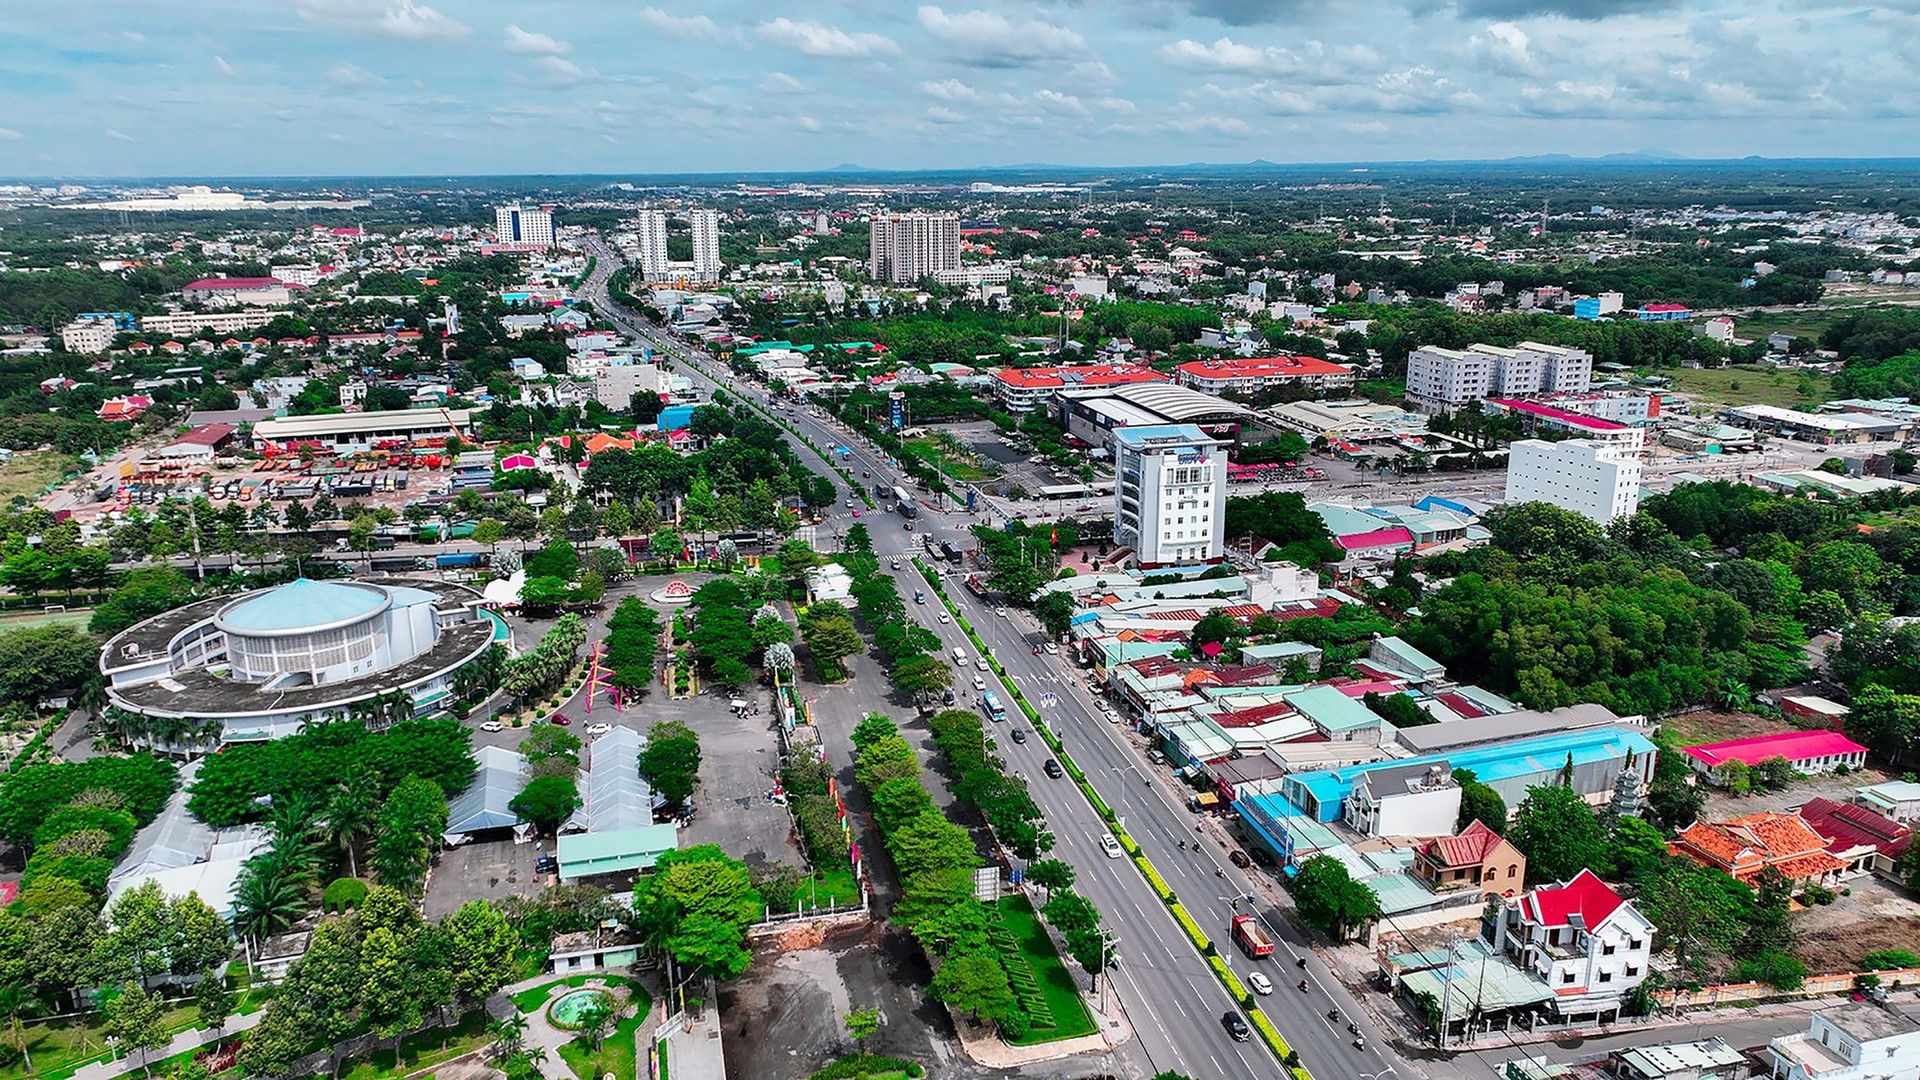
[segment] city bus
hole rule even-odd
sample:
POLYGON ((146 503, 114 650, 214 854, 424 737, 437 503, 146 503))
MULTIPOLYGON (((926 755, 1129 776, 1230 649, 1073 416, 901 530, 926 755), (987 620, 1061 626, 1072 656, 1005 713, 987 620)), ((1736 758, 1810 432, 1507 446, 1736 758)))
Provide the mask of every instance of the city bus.
POLYGON ((995 692, 989 690, 982 693, 982 706, 989 719, 994 722, 1005 721, 1006 715, 998 696, 995 692))

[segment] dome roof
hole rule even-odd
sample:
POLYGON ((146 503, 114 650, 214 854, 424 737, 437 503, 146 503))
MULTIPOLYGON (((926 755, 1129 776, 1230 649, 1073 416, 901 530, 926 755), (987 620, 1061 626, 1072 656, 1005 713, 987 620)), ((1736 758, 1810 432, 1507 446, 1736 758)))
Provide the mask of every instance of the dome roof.
POLYGON ((317 581, 300 578, 289 583, 241 600, 220 613, 217 620, 222 630, 271 634, 316 629, 358 622, 384 611, 392 601, 385 589, 365 584, 317 581))

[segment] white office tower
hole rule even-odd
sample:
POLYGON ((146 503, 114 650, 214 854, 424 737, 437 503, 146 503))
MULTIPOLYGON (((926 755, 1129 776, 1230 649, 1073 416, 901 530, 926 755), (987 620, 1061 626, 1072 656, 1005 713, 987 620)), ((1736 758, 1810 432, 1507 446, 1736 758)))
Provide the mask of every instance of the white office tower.
POLYGON ((913 284, 940 271, 951 271, 959 269, 961 240, 958 214, 948 212, 911 212, 902 214, 876 214, 871 219, 869 270, 871 280, 903 284, 913 284))
POLYGON ((1126 427, 1115 430, 1116 474, 1114 502, 1114 543, 1134 549, 1140 568, 1218 562, 1223 554, 1226 489, 1226 445, 1208 436, 1193 424, 1126 427))
POLYGON ((1539 501, 1569 510, 1603 524, 1636 512, 1640 496, 1641 465, 1630 447, 1582 439, 1553 442, 1538 440, 1519 440, 1510 445, 1506 499, 1509 504, 1539 501))
POLYGON ((636 232, 637 244, 637 260, 644 281, 654 282, 668 280, 669 269, 666 216, 665 210, 647 209, 639 212, 636 232))
POLYGON ((1506 397, 1545 393, 1585 393, 1591 388, 1593 360, 1591 354, 1581 349, 1523 341, 1511 349, 1477 343, 1460 350, 1428 345, 1414 350, 1407 359, 1407 398, 1425 412, 1446 411, 1487 397, 1506 397))
POLYGON ((537 248, 549 248, 554 240, 554 220, 551 204, 534 208, 515 203, 496 208, 496 235, 499 243, 503 245, 537 248))
POLYGON ((691 234, 693 258, 693 279, 702 282, 717 282, 720 278, 721 264, 719 250, 720 231, 719 216, 716 211, 705 209, 695 209, 690 212, 691 234))

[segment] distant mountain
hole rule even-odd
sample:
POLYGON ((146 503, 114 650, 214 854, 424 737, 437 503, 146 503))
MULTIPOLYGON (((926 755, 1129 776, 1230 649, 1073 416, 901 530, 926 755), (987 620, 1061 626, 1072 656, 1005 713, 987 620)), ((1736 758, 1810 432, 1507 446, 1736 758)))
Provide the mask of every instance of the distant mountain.
POLYGON ((863 172, 861 173, 880 171, 855 163, 844 163, 822 171, 832 173, 863 172))

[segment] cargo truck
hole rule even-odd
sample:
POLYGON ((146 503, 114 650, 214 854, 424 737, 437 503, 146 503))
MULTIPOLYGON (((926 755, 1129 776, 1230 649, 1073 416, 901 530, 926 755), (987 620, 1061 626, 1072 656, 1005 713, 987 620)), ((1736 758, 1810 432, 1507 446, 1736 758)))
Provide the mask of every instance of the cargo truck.
POLYGON ((1275 949, 1271 939, 1257 918, 1251 915, 1238 915, 1232 919, 1232 931, 1235 938, 1246 953, 1253 958, 1263 958, 1271 955, 1275 949))
POLYGON ((435 556, 434 566, 438 569, 471 568, 478 568, 482 566, 486 557, 481 553, 447 553, 435 556))

